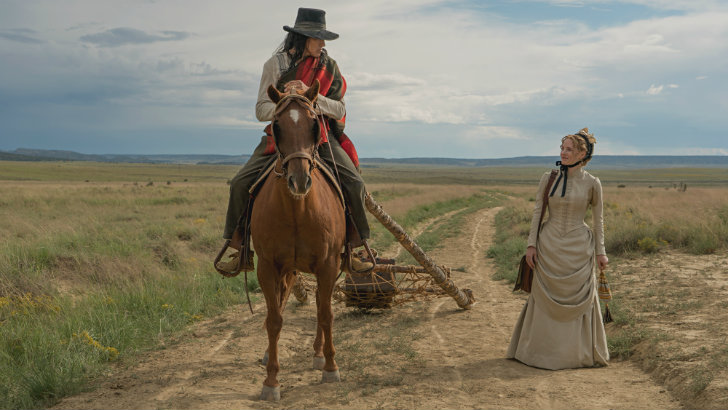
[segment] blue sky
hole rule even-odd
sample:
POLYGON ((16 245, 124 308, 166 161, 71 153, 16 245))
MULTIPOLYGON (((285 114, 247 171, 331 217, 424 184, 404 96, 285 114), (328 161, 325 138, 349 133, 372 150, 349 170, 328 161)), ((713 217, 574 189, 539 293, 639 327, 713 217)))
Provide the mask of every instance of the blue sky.
POLYGON ((60 149, 89 153, 184 154, 248 154, 257 145, 264 125, 255 119, 254 108, 262 66, 285 36, 282 25, 293 25, 298 6, 326 9, 328 28, 341 36, 326 46, 347 79, 347 134, 353 139, 362 157, 430 157, 497 158, 531 155, 556 155, 560 137, 588 125, 597 138, 596 154, 728 155, 728 5, 721 1, 681 0, 572 1, 568 0, 472 1, 402 0, 275 2, 228 0, 197 1, 183 0, 115 1, 93 0, 0 0, 0 150, 23 148, 60 149))

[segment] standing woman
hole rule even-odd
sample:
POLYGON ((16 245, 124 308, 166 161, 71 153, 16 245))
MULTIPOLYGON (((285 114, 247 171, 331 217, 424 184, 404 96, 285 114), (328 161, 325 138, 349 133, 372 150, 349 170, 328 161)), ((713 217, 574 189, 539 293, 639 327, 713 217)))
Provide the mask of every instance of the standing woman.
POLYGON ((596 139, 585 127, 577 133, 563 137, 561 143, 560 174, 549 193, 548 208, 549 219, 543 224, 537 240, 543 195, 550 173, 546 172, 541 178, 528 241, 526 261, 535 271, 531 293, 517 321, 507 353, 507 358, 514 358, 527 365, 552 370, 607 365, 609 356, 597 291, 596 269, 605 269, 608 262, 604 242, 602 188, 600 180, 583 169, 592 156, 596 139), (588 206, 592 207, 593 223, 592 230, 584 221, 588 206))
MULTIPOLYGON (((336 40, 339 35, 326 29, 325 10, 299 8, 294 26, 282 27, 288 33, 281 45, 263 66, 256 108, 256 116, 259 121, 270 122, 273 118, 276 107, 267 94, 268 87, 272 84, 281 92, 296 90, 306 91, 318 79, 320 86, 315 109, 323 119, 320 129, 322 142, 318 150, 319 157, 333 170, 335 166, 341 181, 341 187, 356 229, 347 229, 347 241, 354 248, 363 245, 369 237, 369 230, 364 203, 366 188, 358 170, 358 157, 353 144, 344 133, 346 110, 344 99, 346 84, 335 60, 328 56, 324 41, 336 40)), ((269 123, 261 141, 243 167, 231 181, 229 202, 223 238, 231 240, 230 247, 240 251, 243 244, 239 229, 250 197, 249 190, 261 171, 274 158, 275 144, 269 123)), ((241 253, 249 255, 248 260, 242 261, 242 268, 253 270, 252 252, 238 252, 231 255, 229 260, 220 261, 216 265, 218 269, 230 273, 235 273, 241 253)), ((356 271, 365 271, 373 267, 373 263, 351 258, 352 268, 356 271)))

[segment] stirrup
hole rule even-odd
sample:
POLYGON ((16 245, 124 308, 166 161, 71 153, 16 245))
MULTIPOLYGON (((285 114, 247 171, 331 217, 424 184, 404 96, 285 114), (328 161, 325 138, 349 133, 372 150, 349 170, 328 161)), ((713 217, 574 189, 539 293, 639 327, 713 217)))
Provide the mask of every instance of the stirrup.
POLYGON ((254 254, 253 250, 248 250, 248 257, 244 264, 243 262, 242 251, 238 251, 230 255, 231 261, 221 261, 222 257, 230 246, 231 240, 227 239, 225 243, 215 259, 213 264, 216 271, 225 277, 236 277, 242 270, 249 271, 255 270, 253 258, 254 254))
POLYGON ((369 273, 373 271, 376 266, 376 251, 373 251, 368 245, 367 241, 363 239, 363 245, 365 249, 358 252, 354 255, 350 245, 347 244, 346 255, 344 266, 344 270, 350 273, 369 273), (352 266, 356 264, 356 267, 352 266))

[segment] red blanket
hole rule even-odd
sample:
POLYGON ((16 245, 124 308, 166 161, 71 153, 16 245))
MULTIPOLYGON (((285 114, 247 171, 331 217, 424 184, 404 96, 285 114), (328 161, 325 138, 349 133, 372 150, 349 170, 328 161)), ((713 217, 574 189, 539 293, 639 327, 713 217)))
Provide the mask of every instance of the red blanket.
MULTIPOLYGON (((291 67, 287 72, 283 73, 277 85, 278 89, 282 91, 285 84, 293 79, 300 80, 310 87, 315 79, 319 79, 320 87, 319 94, 335 100, 341 100, 346 92, 346 81, 341 74, 335 61, 324 53, 320 58, 308 57, 296 66, 291 67)), ((346 117, 338 121, 325 116, 326 121, 321 124, 321 142, 327 142, 329 131, 333 134, 358 169, 359 163, 358 155, 353 144, 343 131, 346 117)), ((267 140, 265 155, 273 154, 276 150, 270 123, 265 129, 267 140)))

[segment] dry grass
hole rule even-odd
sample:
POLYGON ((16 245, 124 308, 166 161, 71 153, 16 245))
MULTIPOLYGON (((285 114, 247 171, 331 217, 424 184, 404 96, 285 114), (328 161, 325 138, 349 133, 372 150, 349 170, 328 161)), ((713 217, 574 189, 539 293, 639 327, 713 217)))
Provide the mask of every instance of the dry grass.
POLYGON ((607 186, 604 190, 605 202, 618 204, 630 207, 636 211, 648 215, 654 221, 682 221, 688 217, 690 222, 699 220, 707 215, 715 214, 717 210, 728 205, 728 200, 725 187, 710 187, 690 188, 684 192, 673 189, 668 189, 637 187, 616 188, 607 186))
POLYGON ((419 206, 436 202, 467 197, 482 191, 482 186, 442 185, 427 185, 406 183, 402 184, 375 184, 368 184, 368 190, 376 201, 379 202, 390 215, 395 216, 403 215, 408 211, 419 206))
MULTIPOLYGON (((46 361, 31 363, 28 368, 63 369, 49 353, 66 354, 70 349, 59 349, 62 341, 75 340, 74 350, 84 362, 75 363, 82 375, 57 372, 35 379, 38 396, 8 404, 17 407, 36 407, 78 390, 64 388, 69 380, 82 386, 91 362, 108 360, 103 351, 71 336, 86 331, 103 347, 117 347, 122 360, 141 346, 154 347, 159 339, 138 340, 131 336, 149 321, 154 335, 178 331, 185 323, 209 311, 205 304, 214 299, 222 305, 242 302, 239 281, 221 281, 211 269, 211 258, 219 246, 227 199, 226 179, 233 175, 238 167, 211 167, 58 163, 0 164, 0 190, 0 296, 5 298, 0 310, 0 331, 4 332, 0 347, 15 359, 0 377, 0 394, 18 394, 16 388, 24 383, 11 379, 25 361, 37 356, 46 361), (41 306, 58 306, 62 313, 40 308, 28 315, 11 315, 10 307, 23 305, 27 300, 41 306), (113 327, 119 320, 137 315, 142 319, 121 329, 113 327), (138 292, 135 296, 114 296, 114 305, 106 297, 119 290, 138 292), (67 326, 50 331, 40 325, 53 325, 69 319, 67 326), (180 288, 189 283, 192 293, 180 288), (28 336, 23 329, 37 330, 28 336), (86 305, 76 317, 71 314, 86 305), (37 342, 36 350, 26 344, 37 342)), ((666 325, 702 315, 700 329, 679 325, 696 332, 712 332, 710 311, 723 312, 726 306, 714 301, 725 300, 725 282, 716 294, 701 291, 713 282, 685 276, 678 284, 668 281, 655 264, 644 266, 615 258, 615 292, 621 298, 615 307, 623 312, 620 326, 636 329, 624 346, 632 355, 636 342, 647 353, 682 347, 686 349, 681 355, 636 354, 654 370, 668 361, 684 364, 693 361, 697 366, 664 368, 688 371, 689 379, 682 379, 698 404, 721 388, 728 365, 727 352, 712 333, 706 352, 701 353, 702 338, 667 339, 645 333, 656 322, 678 335, 681 329, 666 325), (666 292, 650 294, 654 284, 667 288, 666 292), (712 299, 701 304, 701 294, 712 299), (648 268, 653 276, 640 276, 648 268), (684 287, 690 291, 675 294, 684 287)), ((639 239, 653 238, 657 254, 650 254, 648 261, 663 258, 669 247, 714 254, 695 258, 719 258, 727 247, 728 197, 725 187, 688 187, 688 191, 650 187, 650 180, 617 189, 617 183, 604 174, 607 238, 613 249, 625 249, 629 258, 640 256, 639 239), (691 243, 706 242, 691 249, 691 243)), ((398 175, 381 169, 367 188, 396 220, 428 204, 472 196, 484 192, 486 181, 497 181, 500 186, 488 185, 487 189, 505 191, 514 198, 517 211, 529 217, 541 171, 485 170, 446 170, 444 185, 428 183, 441 169, 408 169, 403 182, 392 179, 398 175)), ((389 354, 408 357, 413 354, 394 336, 389 354)), ((725 264, 713 267, 706 279, 725 281, 725 264)), ((649 174, 654 179, 680 177, 671 172, 649 174)), ((382 379, 380 386, 399 385, 401 380, 382 379)), ((354 351, 359 341, 352 339, 342 342, 354 351)), ((364 327, 369 326, 365 317, 351 319, 364 327)), ((507 236, 512 238, 525 233, 522 227, 507 236)), ((695 178, 720 177, 717 172, 695 178)), ((697 268, 697 276, 710 268, 697 268)), ((680 273, 691 267, 681 266, 680 273)))

